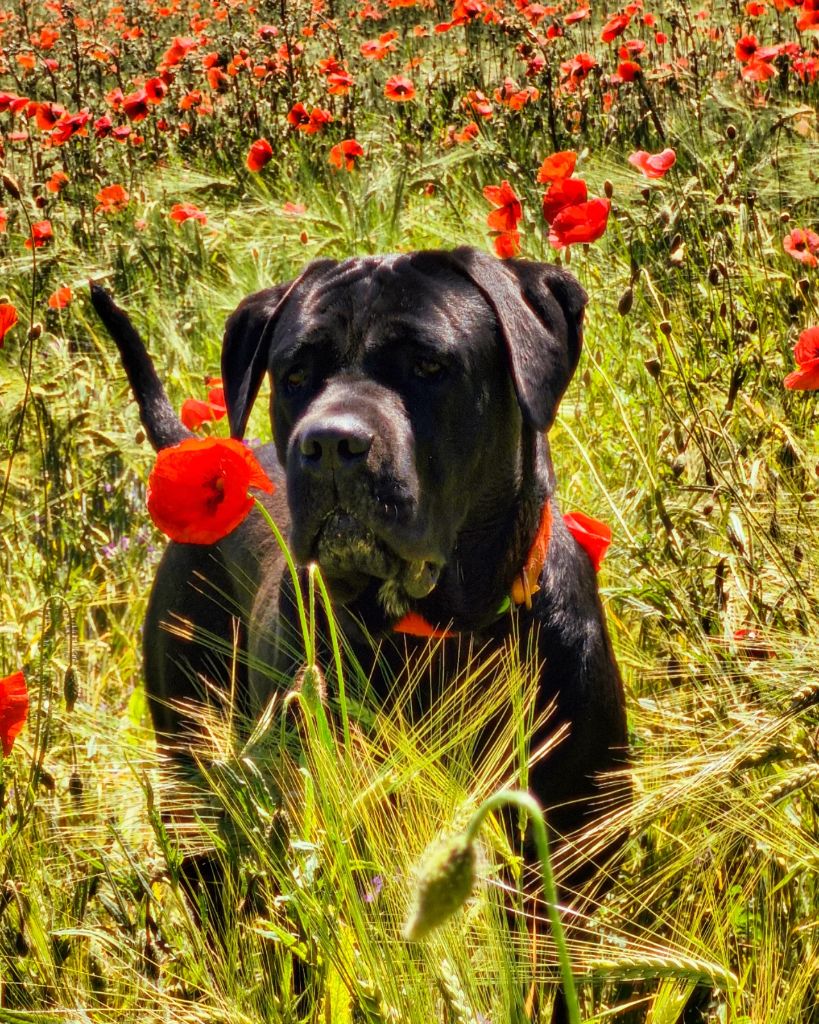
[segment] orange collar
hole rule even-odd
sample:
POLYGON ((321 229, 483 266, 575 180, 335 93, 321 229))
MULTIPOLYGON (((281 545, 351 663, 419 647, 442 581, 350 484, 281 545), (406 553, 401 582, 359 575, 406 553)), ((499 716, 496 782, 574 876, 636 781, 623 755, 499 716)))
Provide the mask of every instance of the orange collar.
MULTIPOLYGON (((531 609, 531 598, 539 589, 538 581, 546 561, 552 530, 552 512, 551 503, 548 498, 542 508, 538 529, 526 560, 513 582, 510 593, 499 610, 499 614, 503 614, 512 604, 525 606, 531 609)), ((455 632, 434 627, 419 612, 409 611, 393 627, 393 632, 420 637, 446 638, 457 636, 455 632)))

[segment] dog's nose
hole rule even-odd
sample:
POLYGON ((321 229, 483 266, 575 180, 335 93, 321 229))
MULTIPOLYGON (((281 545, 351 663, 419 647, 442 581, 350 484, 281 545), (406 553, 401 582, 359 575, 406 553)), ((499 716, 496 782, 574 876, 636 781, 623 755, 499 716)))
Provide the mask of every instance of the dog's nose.
POLYGON ((351 469, 364 461, 371 447, 374 436, 359 419, 351 415, 340 414, 308 425, 302 430, 298 445, 303 466, 316 472, 324 472, 351 469))

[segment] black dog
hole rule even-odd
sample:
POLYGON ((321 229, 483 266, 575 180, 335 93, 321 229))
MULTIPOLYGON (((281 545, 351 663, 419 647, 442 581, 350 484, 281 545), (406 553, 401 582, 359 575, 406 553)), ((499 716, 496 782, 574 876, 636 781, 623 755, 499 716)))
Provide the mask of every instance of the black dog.
MULTIPOLYGON (((266 505, 288 538, 297 563, 318 562, 333 599, 337 619, 363 665, 372 661, 372 636, 400 663, 418 639, 393 630, 427 625, 457 635, 441 647, 468 640, 488 652, 511 640, 534 644, 543 667, 538 705, 557 704, 548 729, 566 723, 569 735, 530 775, 530 788, 552 812, 549 822, 564 835, 588 823, 600 792, 599 774, 625 765, 627 740, 622 685, 606 630, 592 565, 563 522, 553 495, 555 482, 546 432, 579 359, 586 294, 570 274, 551 265, 517 260, 503 262, 466 248, 312 263, 297 279, 247 297, 228 320, 223 346, 222 371, 232 435, 242 437, 262 379, 269 372, 272 386, 270 413, 275 441, 256 452, 271 478, 280 485, 266 505)), ((236 698, 248 710, 267 698, 271 677, 258 666, 289 667, 281 622, 291 616, 282 557, 261 515, 253 514, 230 535, 212 548, 171 543, 159 568, 145 624, 145 675, 157 736, 167 749, 181 756, 188 724, 178 702, 202 699, 202 680, 224 686, 231 674, 231 646, 238 620, 238 648, 247 654, 233 669, 236 698), (182 621, 223 642, 222 652, 171 629, 182 621)), ((158 450, 190 436, 175 416, 136 331, 102 289, 92 288, 94 306, 119 346, 149 439, 158 450)))

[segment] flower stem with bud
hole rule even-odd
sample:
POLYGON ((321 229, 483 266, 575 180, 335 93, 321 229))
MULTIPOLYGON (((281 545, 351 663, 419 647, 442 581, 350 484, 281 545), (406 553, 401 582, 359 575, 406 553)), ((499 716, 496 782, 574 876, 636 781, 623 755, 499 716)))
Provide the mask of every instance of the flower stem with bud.
POLYGON ((565 935, 559 913, 557 889, 552 868, 547 829, 542 808, 531 794, 522 791, 500 790, 484 801, 473 814, 464 832, 432 846, 425 856, 418 882, 413 909, 404 928, 404 937, 412 942, 422 939, 454 913, 466 902, 474 887, 476 858, 475 843, 479 831, 487 815, 501 807, 510 805, 524 811, 530 820, 543 878, 544 894, 559 962, 563 991, 569 1024, 580 1024, 579 1004, 565 935))

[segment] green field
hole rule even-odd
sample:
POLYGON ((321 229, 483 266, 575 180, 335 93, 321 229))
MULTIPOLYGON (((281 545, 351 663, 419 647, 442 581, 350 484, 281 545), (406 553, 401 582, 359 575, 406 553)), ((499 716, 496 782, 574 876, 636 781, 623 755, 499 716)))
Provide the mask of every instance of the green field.
MULTIPOLYGON (((224 319, 247 293, 294 277, 310 259, 469 245, 567 265, 589 292, 584 353, 551 435, 561 505, 608 522, 615 537, 598 576, 614 644, 626 681, 636 794, 623 864, 584 928, 568 932, 584 1021, 803 1024, 819 1021, 819 403, 819 345, 796 341, 819 322, 819 6, 815 0, 690 5, 644 0, 617 10, 567 1, 449 0, 146 0, 13 0, 0 15, 0 678, 23 670, 31 700, 27 722, 0 768, 0 1021, 281 1022, 285 1024, 502 1024, 548 1018, 558 967, 542 901, 535 931, 504 913, 524 877, 498 823, 482 829, 481 879, 473 900, 422 944, 404 941, 401 932, 426 844, 463 826, 482 797, 519 778, 520 766, 500 753, 472 766, 469 745, 490 709, 470 699, 485 684, 523 713, 532 697, 532 672, 514 651, 505 665, 474 663, 421 724, 395 711, 344 734, 335 690, 328 715, 307 689, 289 703, 301 743, 285 740, 278 706, 244 747, 227 720, 211 718, 210 792, 182 835, 165 831, 159 809, 192 804, 158 763, 140 680, 141 619, 164 539, 147 517, 144 486, 153 461, 114 348, 90 307, 88 279, 104 284, 139 325, 174 404, 207 396, 206 377, 217 374, 224 319), (542 161, 571 150, 590 200, 611 200, 603 234, 566 247, 543 215, 542 161), (184 898, 178 881, 181 854, 214 848, 225 861, 226 929, 184 898), (628 157, 672 149, 677 159, 661 176, 647 177, 628 157), (492 188, 506 182, 521 206, 507 202, 508 232, 498 238, 492 188), (784 386, 800 364, 808 389, 784 386)), ((269 429, 260 401, 247 436, 268 439, 269 429)), ((201 431, 227 436, 224 419, 201 431)))

